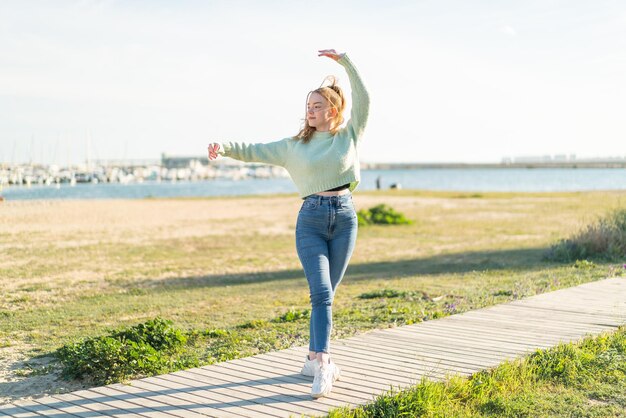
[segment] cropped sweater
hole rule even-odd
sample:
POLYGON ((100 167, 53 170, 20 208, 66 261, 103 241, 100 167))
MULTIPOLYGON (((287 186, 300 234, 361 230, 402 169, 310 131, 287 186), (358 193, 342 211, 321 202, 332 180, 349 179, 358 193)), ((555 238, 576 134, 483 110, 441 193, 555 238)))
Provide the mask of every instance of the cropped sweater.
POLYGON ((351 116, 345 127, 338 130, 334 135, 329 132, 315 132, 309 142, 305 144, 301 140, 290 137, 270 143, 252 143, 230 142, 220 143, 219 154, 246 162, 260 162, 283 167, 287 170, 297 188, 301 198, 346 184, 350 185, 348 190, 353 191, 360 181, 360 169, 357 148, 368 118, 369 108, 369 96, 356 69, 345 53, 337 62, 345 68, 349 77, 352 95, 352 103, 351 116))

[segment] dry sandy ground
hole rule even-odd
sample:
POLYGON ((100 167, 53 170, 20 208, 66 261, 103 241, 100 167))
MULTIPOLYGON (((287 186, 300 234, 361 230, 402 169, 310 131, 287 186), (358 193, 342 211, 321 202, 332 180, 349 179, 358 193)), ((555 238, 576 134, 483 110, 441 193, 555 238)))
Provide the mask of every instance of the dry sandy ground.
POLYGON ((60 371, 58 366, 52 368, 53 358, 42 358, 27 360, 25 353, 29 352, 30 347, 11 346, 0 349, 0 405, 13 402, 17 400, 24 400, 36 398, 51 394, 71 392, 89 387, 76 381, 67 381, 60 378, 60 371), (22 375, 21 370, 47 369, 45 374, 28 377, 22 375))

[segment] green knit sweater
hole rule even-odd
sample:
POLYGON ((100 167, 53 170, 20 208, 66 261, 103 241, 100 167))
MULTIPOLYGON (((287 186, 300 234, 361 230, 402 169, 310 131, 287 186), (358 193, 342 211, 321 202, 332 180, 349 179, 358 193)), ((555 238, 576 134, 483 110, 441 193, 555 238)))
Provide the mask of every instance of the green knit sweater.
POLYGON ((338 61, 346 70, 349 76, 352 94, 352 103, 351 116, 345 127, 338 130, 334 135, 329 132, 315 132, 310 142, 305 144, 300 140, 289 137, 275 142, 265 143, 251 143, 229 142, 220 143, 220 154, 246 162, 262 162, 286 168, 298 190, 300 197, 304 198, 309 195, 350 183, 350 192, 355 189, 360 181, 360 168, 357 150, 357 146, 365 128, 369 110, 369 96, 356 69, 345 54, 338 61))

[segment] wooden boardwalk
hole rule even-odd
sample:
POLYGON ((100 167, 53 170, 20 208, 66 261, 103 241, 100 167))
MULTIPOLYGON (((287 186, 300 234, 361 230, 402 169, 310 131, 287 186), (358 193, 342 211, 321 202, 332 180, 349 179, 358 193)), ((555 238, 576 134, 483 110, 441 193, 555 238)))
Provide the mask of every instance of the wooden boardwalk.
POLYGON ((299 374, 308 347, 300 347, 134 381, 127 384, 117 384, 0 406, 0 416, 25 417, 190 417, 283 417, 307 415, 322 416, 335 407, 368 403, 377 395, 393 387, 406 387, 426 376, 435 379, 442 379, 449 373, 467 376, 510 359, 563 342, 575 341, 584 336, 612 330, 626 323, 626 278, 613 278, 535 296, 529 298, 414 325, 375 331, 346 339, 333 341, 332 356, 343 372, 330 397, 315 400, 310 397, 311 378, 299 374))

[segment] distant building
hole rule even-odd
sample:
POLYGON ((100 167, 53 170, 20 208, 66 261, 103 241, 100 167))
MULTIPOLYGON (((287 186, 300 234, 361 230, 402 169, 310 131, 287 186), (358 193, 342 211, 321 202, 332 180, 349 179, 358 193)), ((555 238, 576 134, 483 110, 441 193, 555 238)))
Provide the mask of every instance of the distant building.
POLYGON ((208 157, 188 156, 169 156, 163 153, 161 156, 161 165, 163 168, 172 169, 186 168, 197 165, 198 163, 204 165, 208 165, 208 157))

